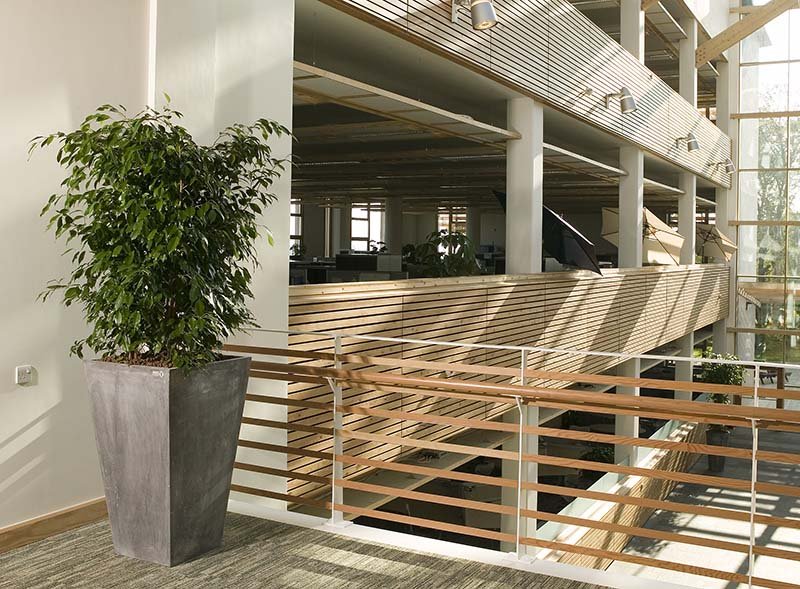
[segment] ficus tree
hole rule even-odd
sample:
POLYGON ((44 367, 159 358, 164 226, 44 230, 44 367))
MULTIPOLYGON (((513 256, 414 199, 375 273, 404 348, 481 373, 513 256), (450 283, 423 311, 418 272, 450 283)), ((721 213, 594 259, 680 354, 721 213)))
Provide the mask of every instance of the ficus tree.
POLYGON ((238 330, 256 325, 246 303, 251 293, 251 270, 258 264, 256 241, 262 231, 272 245, 272 235, 261 223, 262 213, 276 198, 271 189, 287 162, 272 155, 270 138, 288 134, 287 128, 263 118, 250 125, 237 124, 223 130, 212 145, 199 145, 179 122, 182 114, 170 108, 144 110, 131 116, 123 106, 103 105, 87 117, 74 132, 58 132, 31 140, 30 152, 52 145, 57 148, 57 162, 68 171, 59 192, 50 196, 42 212, 57 237, 65 240, 73 268, 69 276, 50 282, 41 298, 60 292, 65 305, 81 304, 92 333, 74 343, 70 351, 80 356, 86 346, 107 360, 175 367, 196 367, 212 361, 224 340, 238 330))
POLYGON ((418 277, 452 277, 477 275, 481 273, 481 269, 476 259, 476 251, 473 242, 464 233, 439 230, 428 234, 426 241, 415 246, 411 249, 404 248, 404 255, 407 262, 416 266, 414 274, 418 277))

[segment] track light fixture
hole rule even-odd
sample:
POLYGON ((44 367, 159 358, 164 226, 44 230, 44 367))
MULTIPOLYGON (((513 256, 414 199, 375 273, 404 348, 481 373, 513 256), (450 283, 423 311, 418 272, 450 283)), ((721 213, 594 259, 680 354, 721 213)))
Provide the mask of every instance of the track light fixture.
POLYGON ((700 149, 700 145, 696 137, 692 132, 688 132, 685 137, 681 137, 676 139, 676 147, 680 146, 681 142, 686 142, 688 151, 692 152, 700 149))
POLYGON ((622 114, 627 114, 633 112, 637 109, 636 101, 631 93, 624 85, 617 93, 610 93, 605 96, 605 102, 606 108, 610 108, 610 101, 613 99, 619 99, 620 103, 620 110, 622 114))
POLYGON ((717 163, 717 167, 722 167, 727 174, 732 174, 736 171, 736 167, 731 158, 725 158, 725 160, 717 163))
POLYGON ((495 26, 498 21, 492 0, 451 0, 451 22, 456 22, 459 8, 469 9, 471 14, 472 27, 476 30, 486 30, 495 26))

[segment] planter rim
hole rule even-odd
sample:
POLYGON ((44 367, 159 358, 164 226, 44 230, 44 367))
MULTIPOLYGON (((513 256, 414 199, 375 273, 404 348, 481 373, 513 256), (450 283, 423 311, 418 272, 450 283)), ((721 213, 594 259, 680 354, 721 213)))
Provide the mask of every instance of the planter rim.
MULTIPOLYGON (((105 367, 124 367, 130 369, 135 369, 152 371, 157 370, 168 372, 185 370, 178 367, 167 367, 146 365, 130 364, 108 361, 98 358, 94 359, 85 359, 83 364, 92 364, 105 367)), ((201 370, 208 367, 218 365, 229 362, 234 362, 246 359, 250 360, 252 356, 242 355, 221 355, 219 359, 204 365, 191 368, 190 371, 201 370)))

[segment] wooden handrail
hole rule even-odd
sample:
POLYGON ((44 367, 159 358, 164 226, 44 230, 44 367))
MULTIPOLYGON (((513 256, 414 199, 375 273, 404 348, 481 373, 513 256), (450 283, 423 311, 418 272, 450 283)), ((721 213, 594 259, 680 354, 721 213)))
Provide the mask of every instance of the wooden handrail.
MULTIPOLYGON (((516 378, 520 377, 520 369, 459 363, 437 362, 356 354, 337 354, 322 352, 315 352, 278 348, 234 345, 225 345, 225 350, 262 355, 332 362, 337 359, 346 364, 354 364, 366 366, 387 366, 393 368, 416 368, 422 370, 433 370, 442 372, 465 373, 516 378)), ((601 385, 624 386, 669 390, 742 396, 753 396, 753 387, 688 381, 625 377, 621 376, 526 369, 524 375, 531 380, 536 378, 564 382, 582 382, 601 385)), ((761 389, 761 396, 771 398, 781 398, 800 399, 800 394, 788 393, 774 389, 761 389)), ((268 363, 253 360, 252 367, 256 369, 267 367, 268 363)))
POLYGON ((274 362, 259 362, 258 367, 271 372, 302 376, 308 375, 334 379, 348 383, 398 384, 422 389, 433 389, 493 394, 498 397, 521 397, 527 402, 535 402, 539 400, 557 400, 563 402, 598 404, 616 407, 669 410, 677 414, 682 408, 687 415, 695 413, 712 417, 734 417, 800 424, 800 411, 783 409, 758 408, 749 406, 723 405, 703 402, 623 395, 606 395, 570 389, 560 389, 512 384, 502 384, 430 377, 414 377, 362 370, 350 370, 301 365, 291 365, 274 362), (597 402, 602 398, 602 403, 597 402))

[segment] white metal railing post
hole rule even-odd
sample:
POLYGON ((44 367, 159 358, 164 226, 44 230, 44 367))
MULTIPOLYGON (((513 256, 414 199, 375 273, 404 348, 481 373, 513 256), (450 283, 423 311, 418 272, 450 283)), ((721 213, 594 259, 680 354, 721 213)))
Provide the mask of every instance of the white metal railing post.
MULTIPOLYGON (((526 411, 520 396, 516 396, 515 399, 518 411, 518 456, 517 491, 516 530, 516 555, 519 560, 523 557, 523 550, 521 539, 528 527, 527 525, 523 526, 523 521, 528 521, 523 519, 522 512, 523 506, 527 507, 527 491, 523 489, 525 466, 523 458, 525 445, 525 436, 524 427, 526 420, 526 411)), ((520 379, 520 386, 526 386, 526 372, 528 360, 528 350, 521 350, 520 379)))
MULTIPOLYGON (((752 589, 755 564, 755 556, 754 551, 756 535, 755 528, 755 518, 757 511, 757 495, 756 486, 758 474, 758 460, 757 456, 759 439, 758 422, 757 418, 751 418, 751 425, 752 444, 751 455, 751 473, 750 490, 751 494, 750 507, 750 516, 749 520, 750 532, 748 556, 748 588, 752 589)), ((758 410, 759 404, 760 365, 754 364, 754 384, 753 407, 758 410)))
MULTIPOLYGON (((342 404, 342 388, 340 382, 328 379, 333 397, 332 442, 331 498, 331 523, 340 524, 343 520, 342 512, 337 510, 335 506, 343 504, 343 488, 335 483, 343 478, 343 463, 336 458, 343 453, 343 445, 340 432, 343 424, 342 415, 339 409, 342 404)), ((337 371, 343 367, 340 359, 342 351, 341 336, 337 334, 334 338, 334 367, 337 371)))
POLYGON ((522 525, 522 512, 523 490, 522 486, 523 464, 523 434, 524 436, 523 425, 524 415, 521 397, 515 396, 519 416, 518 439, 518 460, 517 495, 516 518, 516 527, 515 532, 516 536, 515 549, 516 555, 519 560, 522 556, 521 547, 522 525))

